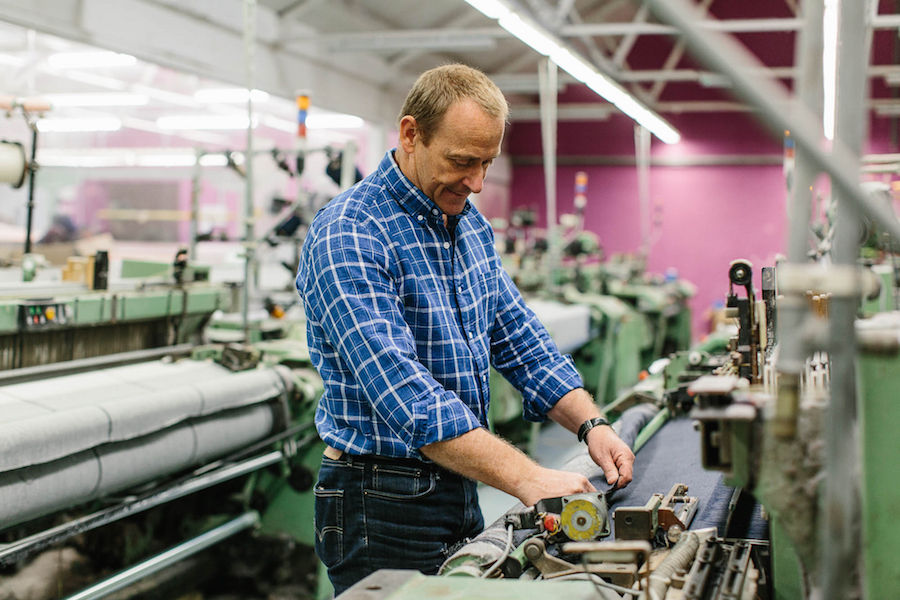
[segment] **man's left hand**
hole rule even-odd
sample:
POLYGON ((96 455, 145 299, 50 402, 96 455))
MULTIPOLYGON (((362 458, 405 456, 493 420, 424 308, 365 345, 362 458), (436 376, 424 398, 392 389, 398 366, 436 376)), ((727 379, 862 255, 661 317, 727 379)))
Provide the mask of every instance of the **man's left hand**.
POLYGON ((619 437, 611 427, 607 426, 593 427, 588 433, 586 437, 591 458, 603 470, 607 483, 619 488, 626 486, 633 479, 633 465, 635 458, 633 452, 619 437))

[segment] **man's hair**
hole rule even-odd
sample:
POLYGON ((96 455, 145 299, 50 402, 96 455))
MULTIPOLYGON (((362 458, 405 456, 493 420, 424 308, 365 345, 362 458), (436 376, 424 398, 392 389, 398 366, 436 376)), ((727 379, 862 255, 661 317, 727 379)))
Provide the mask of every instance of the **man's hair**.
POLYGON ((470 99, 477 103, 489 116, 500 118, 506 123, 509 111, 507 102, 501 91, 483 72, 462 64, 449 64, 428 70, 421 74, 409 92, 399 116, 400 121, 406 114, 414 117, 424 143, 428 142, 432 133, 436 130, 449 107, 459 100, 470 99))

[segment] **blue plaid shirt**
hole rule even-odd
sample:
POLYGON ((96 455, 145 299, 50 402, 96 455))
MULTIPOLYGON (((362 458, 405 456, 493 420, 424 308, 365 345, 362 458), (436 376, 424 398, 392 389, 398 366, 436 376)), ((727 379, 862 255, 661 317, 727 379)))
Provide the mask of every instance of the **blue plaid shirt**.
POLYGON ((314 218, 304 244, 296 284, 305 304, 310 355, 325 384, 315 417, 319 435, 328 445, 348 453, 423 458, 417 449, 487 425, 490 364, 523 393, 525 418, 539 422, 565 393, 583 384, 569 357, 563 357, 502 268, 488 221, 469 203, 458 218, 453 235, 443 223, 441 210, 402 174, 390 150, 374 173, 327 204, 314 218))

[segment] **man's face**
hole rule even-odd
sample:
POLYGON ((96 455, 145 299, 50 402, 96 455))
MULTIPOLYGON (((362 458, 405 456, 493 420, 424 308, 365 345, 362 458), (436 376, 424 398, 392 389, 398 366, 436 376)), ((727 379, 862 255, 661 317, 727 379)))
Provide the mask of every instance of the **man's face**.
POLYGON ((464 208, 468 195, 481 192, 488 167, 499 154, 504 130, 504 120, 489 115, 473 101, 465 99, 450 106, 436 130, 432 132, 427 144, 423 140, 420 132, 404 130, 401 122, 401 144, 409 152, 411 172, 406 175, 447 215, 459 215, 464 208))

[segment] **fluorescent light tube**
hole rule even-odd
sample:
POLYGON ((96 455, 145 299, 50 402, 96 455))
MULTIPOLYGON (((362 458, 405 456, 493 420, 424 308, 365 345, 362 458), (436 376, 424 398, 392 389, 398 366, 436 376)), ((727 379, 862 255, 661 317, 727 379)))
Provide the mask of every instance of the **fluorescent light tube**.
POLYGON ((326 113, 324 114, 311 114, 307 117, 306 124, 308 129, 354 129, 364 127, 364 120, 357 116, 348 114, 332 113, 326 113))
MULTIPOLYGON (((248 128, 248 117, 244 113, 234 115, 180 115, 159 117, 156 121, 156 126, 161 129, 168 130, 239 130, 248 128)), ((253 127, 257 126, 257 119, 254 117, 253 127)))
POLYGON ((245 88, 213 88, 200 90, 194 93, 194 98, 197 102, 204 103, 246 103, 250 97, 254 103, 259 103, 267 102, 271 96, 266 92, 261 90, 255 89, 250 92, 245 88))
POLYGON ((50 66, 56 68, 97 68, 123 66, 130 66, 136 64, 137 60, 134 56, 114 52, 104 51, 87 51, 83 52, 68 52, 52 54, 47 59, 50 66))
POLYGON ((498 0, 466 0, 467 3, 477 10, 481 12, 487 17, 493 19, 499 19, 510 13, 508 7, 502 2, 498 0))
POLYGON ((533 25, 524 20, 518 15, 513 13, 509 13, 499 19, 499 25, 510 33, 542 55, 548 56, 557 51, 561 50, 560 45, 548 35, 533 25))
POLYGON ((83 107, 98 106, 135 106, 146 105, 150 99, 145 95, 125 93, 65 93, 63 94, 48 94, 42 97, 50 102, 54 107, 69 106, 83 107))
POLYGON ((825 0, 823 17, 823 128, 826 139, 830 140, 834 139, 836 101, 837 55, 839 9, 839 0, 825 0))
POLYGON ((113 117, 103 117, 99 118, 62 118, 40 119, 37 122, 37 127, 40 132, 91 132, 114 131, 121 129, 122 123, 120 119, 113 117))

